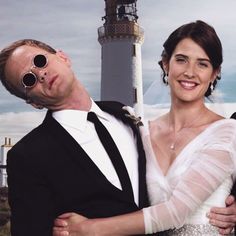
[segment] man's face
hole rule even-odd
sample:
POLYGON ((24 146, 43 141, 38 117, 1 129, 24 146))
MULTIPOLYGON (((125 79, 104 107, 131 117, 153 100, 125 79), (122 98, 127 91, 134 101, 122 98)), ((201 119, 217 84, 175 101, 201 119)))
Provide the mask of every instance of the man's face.
POLYGON ((26 94, 28 100, 33 103, 42 105, 45 107, 49 107, 53 104, 56 104, 62 101, 66 95, 71 91, 71 87, 75 79, 72 71, 70 66, 70 62, 68 58, 61 52, 55 53, 57 54, 52 54, 40 48, 25 45, 16 49, 9 58, 6 64, 5 70, 6 78, 15 88, 20 90, 26 94), (26 73, 33 73, 36 79, 35 85, 31 87, 25 87, 22 82, 22 79, 26 73), (34 65, 34 58, 38 55, 43 55, 47 58, 47 63, 43 66, 41 68, 34 65))

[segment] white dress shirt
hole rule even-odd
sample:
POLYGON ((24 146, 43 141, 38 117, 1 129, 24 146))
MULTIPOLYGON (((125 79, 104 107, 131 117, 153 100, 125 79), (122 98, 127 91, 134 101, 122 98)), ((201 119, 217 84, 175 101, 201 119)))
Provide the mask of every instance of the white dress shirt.
MULTIPOLYGON (((67 130, 67 131, 81 146, 91 159, 97 166, 107 179, 115 186, 120 189, 122 189, 119 179, 113 166, 111 161, 104 148, 97 134, 93 123, 87 121, 87 116, 88 112, 84 111, 76 110, 64 110, 53 112, 52 116, 67 130)), ((125 125, 124 125, 122 121, 118 120, 113 116, 103 111, 92 101, 92 106, 90 111, 95 112, 99 119, 107 129, 111 135, 119 150, 126 166, 132 184, 134 196, 136 204, 138 205, 138 159, 138 154, 136 146, 136 142, 131 129, 125 125)))

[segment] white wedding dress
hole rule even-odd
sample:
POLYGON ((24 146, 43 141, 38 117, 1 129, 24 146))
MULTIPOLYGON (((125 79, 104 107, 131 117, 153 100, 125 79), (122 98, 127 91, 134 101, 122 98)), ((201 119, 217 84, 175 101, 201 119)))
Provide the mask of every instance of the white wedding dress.
POLYGON ((147 159, 147 184, 151 207, 143 209, 144 215, 146 234, 165 231, 159 235, 173 235, 177 236, 181 235, 219 235, 216 228, 209 224, 206 215, 213 206, 225 207, 225 199, 229 194, 235 178, 236 168, 236 121, 232 119, 223 119, 213 123, 186 146, 176 158, 169 169, 166 175, 164 176, 159 166, 152 149, 148 127, 147 125, 141 128, 144 147, 147 159))

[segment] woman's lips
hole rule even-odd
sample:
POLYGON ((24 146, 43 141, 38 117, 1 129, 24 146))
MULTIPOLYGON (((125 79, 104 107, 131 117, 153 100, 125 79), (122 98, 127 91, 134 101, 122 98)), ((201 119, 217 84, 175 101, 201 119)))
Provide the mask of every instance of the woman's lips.
POLYGON ((200 84, 198 84, 198 83, 190 81, 179 81, 180 84, 183 88, 188 89, 193 89, 200 84))

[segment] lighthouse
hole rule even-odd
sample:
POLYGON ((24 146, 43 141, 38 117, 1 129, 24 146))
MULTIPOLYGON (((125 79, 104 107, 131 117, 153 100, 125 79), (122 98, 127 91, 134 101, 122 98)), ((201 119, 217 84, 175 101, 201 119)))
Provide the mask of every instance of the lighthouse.
POLYGON ((144 40, 144 32, 137 22, 138 18, 137 11, 137 0, 105 0, 105 16, 102 17, 104 24, 98 30, 98 40, 101 45, 101 100, 112 100, 119 101, 127 105, 134 107, 135 111, 138 116, 143 116, 143 95, 142 72, 141 50, 141 46, 144 40))

